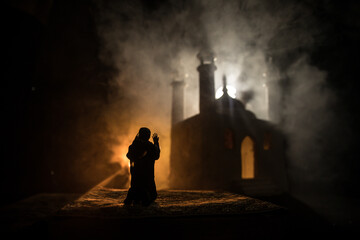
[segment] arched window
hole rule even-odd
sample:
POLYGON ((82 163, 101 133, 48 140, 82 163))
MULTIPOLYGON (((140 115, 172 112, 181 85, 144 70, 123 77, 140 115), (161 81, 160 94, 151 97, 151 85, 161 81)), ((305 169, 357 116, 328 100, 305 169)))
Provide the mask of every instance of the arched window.
POLYGON ((253 179, 255 176, 255 168, 254 163, 255 165, 254 148, 254 141, 248 136, 246 136, 243 140, 241 146, 241 157, 242 163, 241 161, 242 171, 241 173, 242 179, 253 179))

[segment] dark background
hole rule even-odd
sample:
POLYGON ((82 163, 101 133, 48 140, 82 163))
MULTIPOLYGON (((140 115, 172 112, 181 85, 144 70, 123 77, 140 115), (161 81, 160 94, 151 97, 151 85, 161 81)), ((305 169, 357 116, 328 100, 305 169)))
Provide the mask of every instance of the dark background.
POLYGON ((98 41, 92 13, 93 5, 87 1, 10 1, 2 7, 3 25, 3 43, 2 104, 1 130, 2 134, 1 163, 1 188, 6 197, 1 199, 2 203, 13 201, 38 192, 83 192, 114 172, 119 166, 110 163, 112 139, 106 135, 108 130, 102 115, 102 106, 106 106, 109 89, 106 86, 108 76, 113 74, 113 70, 105 66, 98 60, 98 41))
MULTIPOLYGON (((40 192, 84 192, 120 168, 119 164, 111 163, 112 147, 116 142, 110 133, 103 113, 109 104, 109 96, 115 92, 127 91, 125 87, 115 88, 109 82, 119 71, 99 60, 101 40, 96 29, 96 19, 99 9, 95 1, 69 0, 55 1, 6 1, 1 8, 2 24, 2 55, 1 118, 1 204, 9 203, 40 192)), ((338 176, 330 182, 323 182, 319 179, 312 182, 297 180, 297 189, 305 189, 318 183, 328 184, 327 189, 331 189, 338 195, 354 198, 359 194, 359 173, 360 167, 358 154, 359 106, 359 78, 360 4, 355 2, 302 1, 312 8, 315 18, 322 23, 320 44, 314 49, 299 49, 291 54, 278 59, 279 68, 284 67, 298 54, 305 52, 309 54, 311 64, 327 72, 326 82, 335 93, 338 101, 334 111, 341 121, 342 126, 336 125, 330 127, 340 129, 338 136, 333 136, 342 146, 346 146, 341 152, 337 152, 337 161, 331 164, 329 173, 338 176), (341 129, 346 129, 346 133, 342 134, 341 129)), ((140 1, 144 10, 150 13, 169 4, 168 1, 140 1)), ((126 123, 119 122, 120 126, 127 127, 126 123)))

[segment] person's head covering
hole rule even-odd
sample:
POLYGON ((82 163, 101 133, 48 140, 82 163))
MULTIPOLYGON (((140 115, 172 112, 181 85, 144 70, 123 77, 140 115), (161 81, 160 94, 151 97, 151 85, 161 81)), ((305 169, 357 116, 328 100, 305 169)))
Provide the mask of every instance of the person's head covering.
POLYGON ((140 127, 139 133, 139 135, 138 133, 140 139, 145 140, 149 140, 150 136, 151 136, 151 132, 150 129, 146 128, 147 127, 142 127, 141 129, 140 127))

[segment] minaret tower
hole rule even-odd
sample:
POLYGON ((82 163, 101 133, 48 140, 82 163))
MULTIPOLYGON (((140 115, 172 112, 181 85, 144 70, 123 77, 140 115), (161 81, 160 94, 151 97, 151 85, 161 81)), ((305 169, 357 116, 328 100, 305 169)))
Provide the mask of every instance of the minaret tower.
POLYGON ((217 69, 214 63, 215 59, 215 56, 213 52, 209 50, 203 50, 196 56, 200 60, 200 64, 197 69, 199 73, 199 96, 200 94, 199 102, 200 114, 213 111, 215 108, 215 97, 214 78, 214 74, 216 69, 217 69))
POLYGON ((184 118, 184 88, 185 84, 183 80, 174 80, 171 85, 172 85, 173 90, 172 91, 172 106, 171 121, 172 125, 183 120, 184 118))

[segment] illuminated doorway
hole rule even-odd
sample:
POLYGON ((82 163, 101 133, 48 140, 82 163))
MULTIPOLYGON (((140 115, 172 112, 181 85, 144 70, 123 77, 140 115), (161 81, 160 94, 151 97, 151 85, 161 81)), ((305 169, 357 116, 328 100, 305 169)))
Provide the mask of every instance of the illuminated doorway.
POLYGON ((253 179, 255 174, 254 163, 255 163, 254 156, 254 141, 248 136, 246 136, 243 140, 241 146, 241 157, 242 163, 241 161, 242 171, 241 173, 242 179, 253 179))

